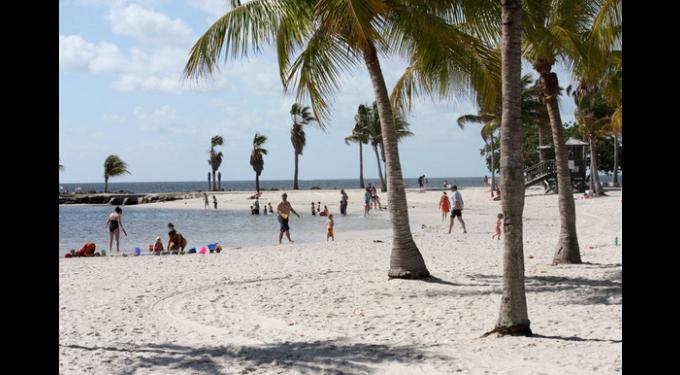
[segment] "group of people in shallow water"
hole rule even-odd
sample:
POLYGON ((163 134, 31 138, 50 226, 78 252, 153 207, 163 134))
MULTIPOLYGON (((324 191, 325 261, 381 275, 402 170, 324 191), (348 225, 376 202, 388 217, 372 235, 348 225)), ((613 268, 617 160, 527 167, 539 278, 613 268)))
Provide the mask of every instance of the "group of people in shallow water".
POLYGON ((382 206, 375 186, 373 186, 369 183, 368 187, 365 190, 364 197, 364 201, 365 205, 364 216, 367 216, 369 212, 372 208, 375 209, 386 209, 386 207, 382 206))

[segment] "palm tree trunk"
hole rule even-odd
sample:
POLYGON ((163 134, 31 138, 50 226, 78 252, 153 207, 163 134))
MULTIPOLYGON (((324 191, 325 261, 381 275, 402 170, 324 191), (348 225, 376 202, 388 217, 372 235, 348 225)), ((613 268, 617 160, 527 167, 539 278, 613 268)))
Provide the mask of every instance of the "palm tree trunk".
POLYGON ((491 183, 491 195, 493 198, 493 194, 496 182, 495 173, 495 152, 493 135, 492 133, 490 142, 491 148, 491 172, 492 176, 491 183))
POLYGON ((260 187, 259 180, 260 173, 258 172, 256 172, 256 191, 260 191, 260 187))
POLYGON ((215 191, 217 190, 216 183, 216 172, 214 169, 212 172, 212 190, 215 191))
POLYGON ((599 178, 596 147, 596 141, 593 136, 589 136, 588 138, 590 149, 590 168, 591 172, 590 187, 591 191, 596 195, 605 195, 599 178))
POLYGON ((299 156, 296 152, 295 154, 295 160, 294 179, 294 183, 293 188, 294 190, 298 190, 299 189, 298 180, 298 158, 299 156))
POLYGON ((413 239, 410 228, 406 195, 399 157, 397 136, 394 128, 392 108, 377 54, 374 46, 370 44, 363 50, 364 60, 371 79, 378 108, 381 125, 381 131, 385 149, 388 184, 388 205, 393 232, 393 240, 388 277, 395 278, 405 278, 418 279, 428 277, 430 273, 425 266, 424 260, 413 239))
POLYGON ((363 157, 362 144, 363 143, 359 142, 359 146, 360 164, 360 188, 365 188, 364 178, 363 173, 363 157))
POLYGON ((108 191, 108 176, 105 176, 105 182, 104 193, 107 193, 108 191))
POLYGON ((619 186, 618 179, 618 136, 614 134, 614 158, 613 173, 613 177, 612 181, 610 185, 613 186, 619 186))
POLYGON ((543 162, 545 159, 543 147, 544 143, 543 142, 543 130, 541 125, 539 125, 538 128, 538 139, 539 151, 538 149, 539 162, 543 162))
POLYGON ((387 185, 386 187, 387 181, 387 173, 386 160, 385 156, 384 147, 381 142, 379 145, 382 161, 385 165, 384 174, 384 182, 381 188, 381 192, 386 192, 387 190, 387 185))
POLYGON ((378 146, 374 143, 373 148, 376 156, 378 169, 378 172, 381 183, 381 191, 386 191, 385 180, 384 180, 382 171, 381 162, 378 150, 378 146))
POLYGON ((551 71, 552 64, 544 61, 539 61, 533 65, 540 77, 543 100, 546 105, 550 120, 553 140, 557 173, 558 197, 558 203, 560 214, 560 233, 553 260, 553 264, 567 263, 578 264, 582 262, 581 260, 576 228, 576 215, 570 171, 568 164, 568 157, 563 134, 563 127, 557 101, 559 90, 557 75, 551 71))
POLYGON ((211 175, 209 171, 208 174, 208 191, 212 191, 211 175))
POLYGON ((501 149, 501 177, 504 198, 501 202, 504 219, 503 225, 505 233, 503 263, 503 294, 501 300, 499 318, 493 331, 501 335, 532 335, 528 316, 525 291, 523 253, 523 214, 525 191, 523 172, 523 136, 521 117, 521 4, 520 0, 502 0, 502 90, 501 149))

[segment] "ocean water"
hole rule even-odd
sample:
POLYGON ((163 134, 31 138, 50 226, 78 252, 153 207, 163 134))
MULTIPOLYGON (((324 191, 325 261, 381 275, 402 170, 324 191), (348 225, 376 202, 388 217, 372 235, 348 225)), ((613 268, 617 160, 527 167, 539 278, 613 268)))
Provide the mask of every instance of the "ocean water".
MULTIPOLYGON (((204 209, 159 209, 141 206, 124 206, 123 210, 122 223, 128 234, 126 238, 121 231, 121 252, 130 253, 134 247, 141 247, 143 255, 148 253, 148 245, 154 241, 156 236, 161 236, 165 246, 167 242, 167 223, 172 222, 176 228, 188 241, 187 249, 217 242, 228 248, 251 245, 275 245, 278 239, 279 227, 276 215, 251 215, 248 210, 204 209)), ((59 209, 59 255, 62 256, 72 249, 78 250, 85 242, 95 242, 97 249, 108 248, 108 229, 106 225, 107 216, 113 211, 113 207, 108 205, 61 205, 59 209)), ((371 214, 368 218, 363 217, 363 205, 349 205, 347 217, 333 212, 334 207, 329 207, 334 215, 337 239, 347 231, 367 229, 386 229, 390 227, 389 218, 387 211, 371 214)), ((289 220, 292 239, 298 243, 326 241, 326 218, 307 214, 306 209, 299 219, 293 215, 289 220)))
MULTIPOLYGON (((109 192, 116 192, 122 190, 135 193, 185 192, 205 191, 208 187, 207 181, 184 181, 180 182, 133 182, 125 183, 109 182, 109 192)), ((323 189, 350 189, 359 188, 358 179, 334 179, 332 180, 299 180, 300 189, 307 190, 316 187, 323 189)), ((451 184, 456 184, 461 187, 467 187, 482 186, 483 176, 481 177, 446 177, 428 178, 429 182, 428 186, 437 187, 443 186, 445 179, 451 184)), ((245 181, 222 181, 221 187, 225 190, 244 191, 255 191, 255 180, 245 181)), ((59 185, 72 192, 79 186, 84 193, 91 190, 103 191, 104 183, 63 183, 59 185)), ((291 190, 293 185, 292 180, 260 180, 261 189, 275 188, 281 190, 291 190)), ((406 178, 405 183, 407 188, 413 188, 418 187, 417 178, 406 178)), ((365 179, 365 183, 380 186, 380 179, 365 179)))

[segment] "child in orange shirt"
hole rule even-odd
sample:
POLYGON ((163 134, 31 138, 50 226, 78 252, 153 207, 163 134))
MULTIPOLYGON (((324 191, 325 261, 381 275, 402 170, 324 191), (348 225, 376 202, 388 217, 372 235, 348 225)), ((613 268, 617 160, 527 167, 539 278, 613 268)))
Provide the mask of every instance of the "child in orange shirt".
POLYGON ((443 192, 443 193, 440 199, 439 206, 442 212, 442 221, 446 220, 447 215, 450 211, 450 204, 449 199, 446 192, 443 192))

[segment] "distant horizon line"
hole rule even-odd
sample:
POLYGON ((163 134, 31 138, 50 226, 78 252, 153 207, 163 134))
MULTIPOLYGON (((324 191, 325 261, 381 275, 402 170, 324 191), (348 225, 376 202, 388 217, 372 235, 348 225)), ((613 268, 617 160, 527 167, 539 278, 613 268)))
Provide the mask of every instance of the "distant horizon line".
MULTIPOLYGON (((206 180, 184 180, 162 181, 127 181, 123 182, 113 181, 109 181, 109 184, 124 183, 167 183, 190 182, 207 182, 207 178, 206 180)), ((345 180, 359 180, 359 178, 321 178, 319 179, 298 179, 298 181, 322 181, 345 180)), ((426 178, 442 179, 463 178, 482 178, 485 176, 462 176, 450 177, 452 176, 444 177, 431 177, 426 175, 426 178)), ((61 184, 104 184, 103 180, 98 182, 58 182, 61 184)), ((247 179, 243 180, 220 180, 223 182, 251 182, 256 181, 253 179, 247 179)), ((294 179, 260 179, 260 182, 267 181, 291 181, 294 179)), ((379 177, 364 177, 365 180, 379 180, 379 177)), ((421 176, 415 177, 405 177, 406 180, 411 178, 416 179, 421 176)))

